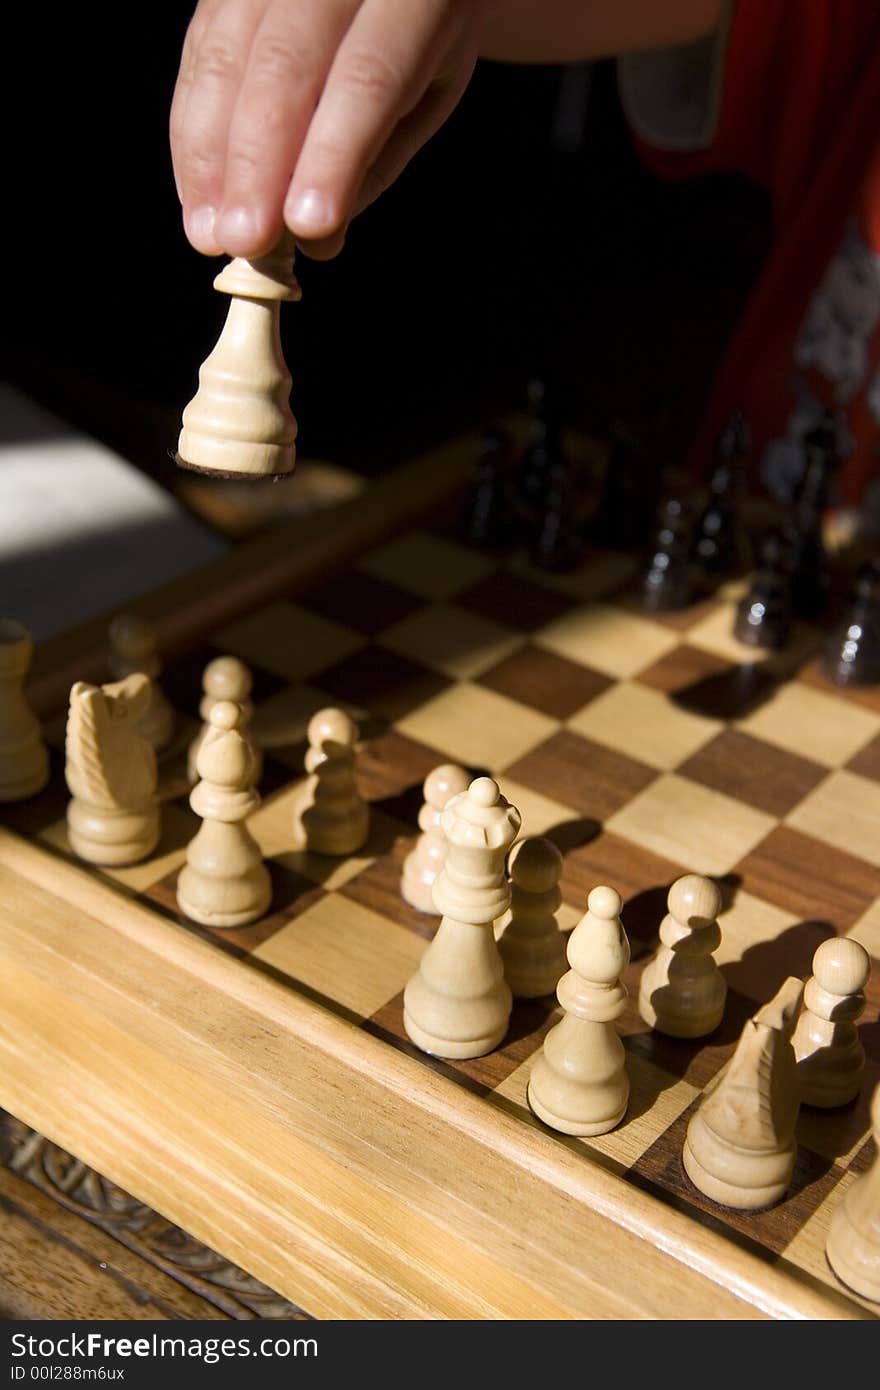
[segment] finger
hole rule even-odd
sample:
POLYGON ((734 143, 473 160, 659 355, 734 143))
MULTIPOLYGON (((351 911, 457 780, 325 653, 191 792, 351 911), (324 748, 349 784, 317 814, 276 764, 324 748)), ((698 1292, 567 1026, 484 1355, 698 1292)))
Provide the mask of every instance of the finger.
POLYGON ((448 48, 451 23, 449 8, 439 0, 423 0, 415 7, 412 0, 371 0, 360 9, 336 55, 297 163, 284 206, 284 220, 298 238, 322 238, 337 233, 344 225, 367 170, 401 118, 416 105, 436 71, 441 54, 448 48))
POLYGON ((361 0, 271 0, 256 33, 229 127, 223 196, 216 234, 224 249, 234 256, 264 253, 276 242, 283 228, 282 210, 284 198, 310 120, 339 45, 361 0))
POLYGON ((416 108, 400 122, 380 153, 366 172, 352 209, 352 218, 363 211, 394 183, 414 156, 447 119, 459 102, 471 77, 476 59, 475 55, 469 60, 463 61, 453 80, 430 89, 416 108))
POLYGON ((185 230, 191 243, 206 254, 218 254, 221 249, 215 235, 216 212, 222 201, 228 130, 237 95, 243 79, 247 58, 268 0, 236 0, 236 4, 222 0, 212 8, 194 52, 187 82, 188 90, 185 109, 180 120, 176 165, 181 186, 185 230))
POLYGON ((177 78, 174 89, 169 117, 169 131, 173 171, 179 199, 183 201, 181 180, 178 168, 178 155, 186 106, 191 89, 195 65, 195 56, 211 18, 222 0, 200 0, 187 28, 183 43, 177 78))

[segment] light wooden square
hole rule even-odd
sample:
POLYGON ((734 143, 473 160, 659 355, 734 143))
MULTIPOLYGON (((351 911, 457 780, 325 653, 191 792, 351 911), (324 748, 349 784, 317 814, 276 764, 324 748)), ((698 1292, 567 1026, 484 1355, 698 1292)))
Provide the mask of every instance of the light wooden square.
MULTIPOLYGON (((827 1262, 825 1250, 830 1225, 837 1207, 857 1175, 848 1171, 841 1178, 826 1201, 822 1203, 798 1231, 783 1252, 784 1259, 842 1294, 844 1289, 827 1262)), ((876 1312, 876 1306, 865 1302, 864 1306, 876 1312)), ((858 1298, 853 1293, 849 1297, 858 1298)))
POLYGON ((862 945, 875 960, 880 961, 880 900, 878 898, 855 924, 845 934, 852 937, 862 945))
POLYGON ((541 629, 534 638, 537 644, 558 655, 589 666, 609 676, 620 678, 630 677, 652 664, 678 644, 680 636, 672 630, 608 605, 597 603, 581 605, 541 629))
POLYGON ((663 771, 675 769, 723 728, 721 721, 685 711, 676 706, 666 693, 634 683, 620 682, 591 701, 567 721, 569 728, 588 738, 663 771))
POLYGON ((560 722, 497 693, 463 681, 437 696, 397 723, 398 732, 437 749, 454 761, 499 772, 558 731, 560 722))
MULTIPOLYGON (((662 1132, 666 1130, 698 1096, 698 1090, 687 1081, 676 1079, 637 1053, 627 1052, 626 1065, 631 1087, 628 1113, 619 1126, 606 1134, 575 1142, 590 1152, 602 1155, 621 1171, 631 1168, 662 1132)), ((530 1075, 539 1053, 535 1053, 505 1079, 494 1091, 528 1112, 527 1089, 530 1075)))
POLYGON ((738 890, 730 907, 719 919, 722 935, 721 944, 713 954, 719 965, 740 961, 747 950, 760 943, 774 941, 785 931, 800 920, 796 914, 788 913, 743 890, 738 890))
POLYGON ((492 570, 492 561, 449 540, 420 531, 413 531, 368 554, 358 566, 369 575, 389 581, 426 599, 439 600, 448 599, 474 584, 492 570))
POLYGON ((639 562, 635 557, 624 552, 610 550, 592 554, 584 564, 572 572, 556 574, 536 567, 530 564, 525 554, 517 553, 510 562, 510 568, 543 586, 584 601, 599 599, 620 588, 635 573, 639 562))
POLYGON ((356 902, 330 892, 254 950, 253 955, 366 1018, 401 991, 417 968, 426 944, 421 938, 356 902))
POLYGON ((737 727, 755 737, 830 767, 841 766, 880 731, 880 715, 853 705, 842 706, 838 698, 800 683, 794 683, 780 688, 752 714, 737 723, 737 727))
MULTIPOLYGON (((135 892, 143 892, 183 865, 185 861, 187 843, 196 828, 180 808, 170 802, 161 806, 161 838, 156 850, 142 862, 117 868, 82 864, 89 872, 98 872, 110 880, 135 892)), ((75 858, 68 842, 66 819, 61 819, 39 833, 37 839, 75 858)))
POLYGON ((737 800, 673 774, 666 774, 658 779, 611 817, 605 828, 635 843, 681 864, 693 872, 715 875, 726 873, 778 824, 776 819, 737 800))
POLYGON ((578 817, 578 813, 569 807, 502 775, 498 779, 502 792, 513 805, 520 811, 522 818, 522 837, 540 836, 546 834, 552 828, 569 823, 578 817))
POLYGON ((340 660, 365 644, 365 639, 347 627, 316 614, 297 604, 280 601, 259 610, 213 635, 212 642, 215 647, 291 681, 303 680, 340 660))
POLYGON ((472 679, 497 664, 524 644, 524 638, 507 627, 452 604, 436 603, 404 619, 382 633, 381 645, 457 679, 472 679))
POLYGON ((880 784, 845 770, 832 773, 789 814, 785 821, 793 827, 880 867, 880 784))

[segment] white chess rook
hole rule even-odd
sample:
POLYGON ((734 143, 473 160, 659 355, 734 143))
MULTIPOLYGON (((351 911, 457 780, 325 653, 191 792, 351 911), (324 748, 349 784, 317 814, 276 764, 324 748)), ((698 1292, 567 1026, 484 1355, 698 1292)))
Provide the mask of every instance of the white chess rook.
POLYGON ((554 1130, 574 1136, 597 1136, 618 1126, 626 1111, 630 1092, 624 1050, 614 1022, 624 1010, 627 991, 620 978, 630 959, 629 944, 620 920, 621 898, 613 888, 601 885, 590 892, 586 912, 570 936, 567 953, 570 969, 560 981, 557 994, 565 1016, 548 1034, 533 1067, 528 1088, 528 1103, 536 1115, 554 1130))
POLYGON ((449 800, 467 789, 469 779, 464 769, 455 764, 444 764, 432 769, 424 783, 423 794, 425 799, 419 813, 418 822, 421 833, 404 862, 401 881, 401 895, 411 906, 424 913, 434 914, 433 887, 445 861, 447 847, 441 824, 442 813, 449 800))
POLYGON ((221 475, 267 477, 288 474, 294 469, 297 426, 289 404, 291 378, 284 360, 280 334, 280 303, 302 297, 293 272, 293 239, 287 235, 272 253, 250 261, 239 257, 231 261, 214 280, 214 288, 231 296, 229 313, 218 343, 200 369, 198 391, 184 411, 178 446, 178 461, 189 468, 221 475))
POLYGON ((19 801, 35 795, 46 785, 49 777, 49 759, 39 723, 26 701, 23 690, 23 682, 32 660, 33 646, 29 632, 15 620, 0 619, 0 802, 19 801))
POLYGON ((559 929, 556 915, 562 899, 559 883, 562 867, 562 855, 552 841, 542 837, 532 837, 520 841, 511 852, 509 863, 511 886, 511 907, 509 919, 498 942, 507 981, 515 998, 539 998, 554 992, 566 967, 565 939, 559 929))
POLYGON ((494 922, 506 911, 511 898, 504 865, 505 856, 520 828, 520 813, 501 795, 496 781, 482 776, 446 804, 441 821, 448 847, 446 861, 434 887, 434 905, 442 917, 438 930, 404 992, 404 1024, 408 1037, 428 1054, 453 1059, 473 1058, 489 1052, 501 1042, 508 1028, 512 998, 494 935, 494 922))
POLYGON ((200 780, 189 797, 192 808, 202 819, 202 825, 187 848, 186 863, 178 879, 177 900, 180 911, 196 922, 219 928, 237 927, 256 920, 268 910, 271 898, 270 879, 258 846, 245 823, 260 802, 253 785, 253 759, 249 744, 239 730, 241 711, 233 702, 218 702, 210 713, 210 729, 203 741, 197 758, 200 780))

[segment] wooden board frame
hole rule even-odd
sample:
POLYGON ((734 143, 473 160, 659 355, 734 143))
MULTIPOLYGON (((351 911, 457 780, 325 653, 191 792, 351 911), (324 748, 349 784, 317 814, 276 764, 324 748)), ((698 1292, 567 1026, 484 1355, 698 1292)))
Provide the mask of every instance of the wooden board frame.
MULTIPOLYGON (((323 1318, 870 1318, 842 1294, 776 1267, 594 1163, 567 1141, 524 1125, 258 970, 249 968, 35 844, 2 830, 0 850, 0 1104, 307 1310, 323 1318)), ((473 450, 460 442, 376 483, 364 496, 309 524, 292 523, 136 605, 157 622, 164 649, 178 649, 221 620, 228 620, 282 586, 289 592, 453 497, 469 473, 473 450)), ((100 672, 106 625, 95 623, 49 644, 38 655, 34 690, 41 710, 58 709, 73 678, 100 672)))

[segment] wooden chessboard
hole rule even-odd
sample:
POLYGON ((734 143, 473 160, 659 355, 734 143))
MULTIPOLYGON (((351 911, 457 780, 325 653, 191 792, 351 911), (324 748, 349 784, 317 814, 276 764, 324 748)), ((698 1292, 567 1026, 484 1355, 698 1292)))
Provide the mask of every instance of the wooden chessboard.
MULTIPOLYGON (((846 1188, 873 1158, 866 1106, 880 1072, 880 692, 844 693, 823 682, 814 658, 818 632, 802 628, 782 657, 758 660, 731 637, 733 589, 673 616, 646 616, 632 597, 633 559, 596 549, 572 575, 534 572, 517 553, 497 558, 458 542, 443 501, 466 477, 474 440, 383 484, 300 550, 270 537, 264 563, 233 561, 227 588, 191 582, 145 604, 169 639, 163 685, 180 713, 179 737, 162 764, 164 838, 149 862, 118 871, 94 872, 68 856, 60 756, 51 785, 38 799, 5 810, 0 850, 0 1103, 310 1312, 321 1317, 707 1318, 876 1316, 879 1310, 844 1290, 823 1258, 829 1219, 846 1188), (506 1045, 477 1062, 434 1062, 411 1047, 402 1030, 402 991, 436 925, 404 904, 397 890, 427 771, 449 759, 492 772, 522 814, 524 834, 549 833, 564 852, 562 928, 574 925, 594 884, 619 889, 633 954, 622 1026, 632 1090, 624 1124, 596 1140, 571 1140, 550 1132, 530 1115, 525 1099, 529 1066, 556 1014, 554 999, 516 1004, 506 1045), (741 1214, 715 1208, 688 1183, 679 1158, 686 1127, 705 1085, 730 1055, 745 1019, 791 974, 807 976, 814 948, 833 931, 860 939, 875 961, 861 1030, 869 1059, 861 1098, 842 1112, 801 1111, 797 1170, 788 1196, 768 1212, 741 1214), (272 869, 272 912, 250 928, 210 932, 177 915, 174 884, 196 821, 188 806, 184 764, 204 663, 220 651, 239 654, 255 672, 256 728, 265 750, 263 801, 251 824, 272 869), (730 988, 725 1020, 716 1037, 690 1044, 648 1032, 634 1003, 671 880, 690 870, 717 876, 726 895, 719 958, 730 988), (345 705, 362 724, 361 786, 372 807, 372 837, 358 856, 333 862, 289 849, 308 716, 328 703, 345 705)), ((76 640, 40 654, 37 693, 56 701, 77 660, 76 640)), ((78 642, 83 673, 94 677, 100 642, 94 626, 78 642)))

